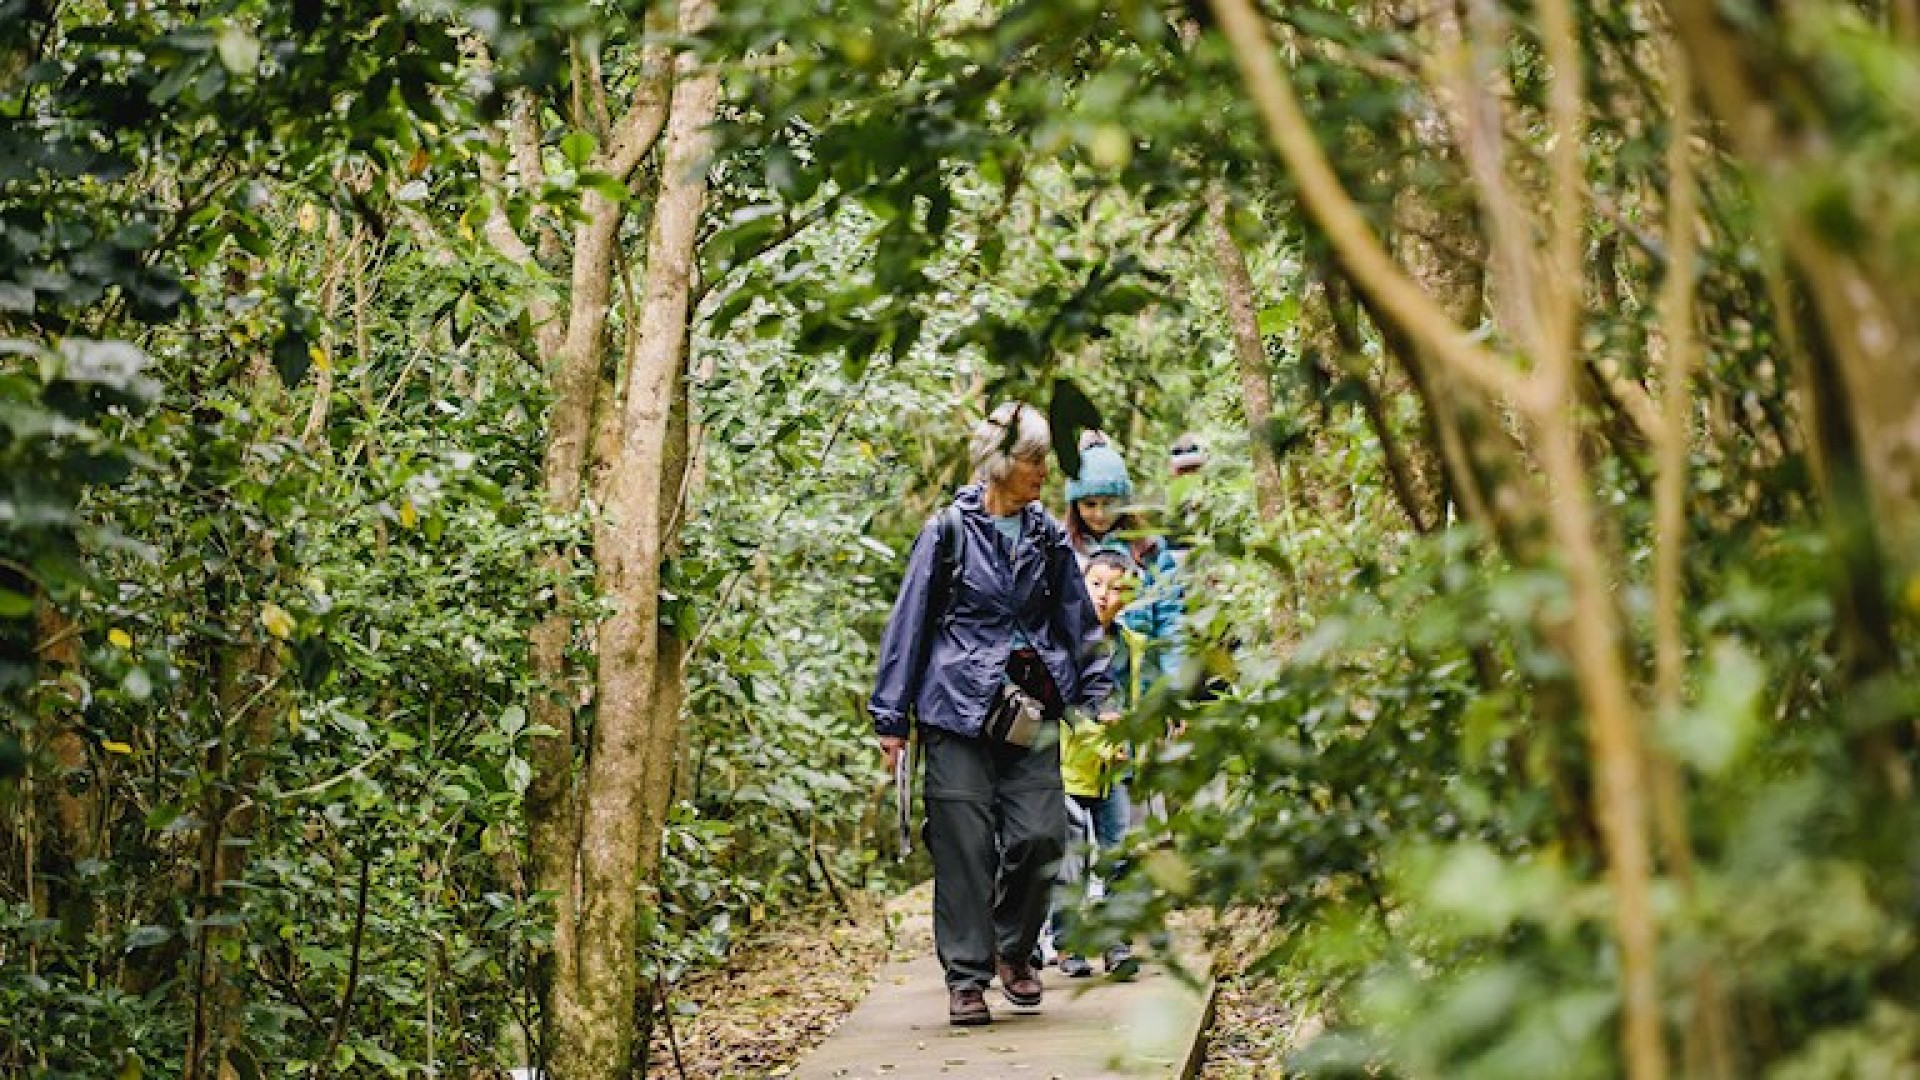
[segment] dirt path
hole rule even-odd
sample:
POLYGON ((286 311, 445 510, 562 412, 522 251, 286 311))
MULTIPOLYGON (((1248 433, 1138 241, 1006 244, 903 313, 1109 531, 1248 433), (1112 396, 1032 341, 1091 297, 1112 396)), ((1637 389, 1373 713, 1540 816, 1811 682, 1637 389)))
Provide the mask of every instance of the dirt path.
POLYGON ((866 993, 889 952, 889 934, 883 907, 872 899, 855 896, 851 920, 836 910, 818 913, 814 918, 792 917, 783 928, 756 933, 738 944, 725 968, 698 973, 674 989, 669 1001, 670 1024, 655 1022, 646 1080, 759 1080, 786 1075, 798 1058, 824 1041, 866 993))

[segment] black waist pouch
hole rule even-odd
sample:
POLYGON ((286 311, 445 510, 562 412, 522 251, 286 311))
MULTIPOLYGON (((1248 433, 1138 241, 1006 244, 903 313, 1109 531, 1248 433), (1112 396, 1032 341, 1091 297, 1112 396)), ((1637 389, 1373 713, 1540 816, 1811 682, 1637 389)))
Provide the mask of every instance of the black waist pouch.
POLYGON ((1019 747, 1032 747, 1049 722, 1041 701, 1011 682, 1003 682, 987 712, 983 733, 992 740, 1019 747))
POLYGON ((1022 747, 1031 746, 1046 726, 1059 720, 1065 710, 1061 696, 1037 651, 1030 649, 1017 649, 1009 655, 1006 672, 1007 677, 988 709, 984 733, 995 740, 1022 747))

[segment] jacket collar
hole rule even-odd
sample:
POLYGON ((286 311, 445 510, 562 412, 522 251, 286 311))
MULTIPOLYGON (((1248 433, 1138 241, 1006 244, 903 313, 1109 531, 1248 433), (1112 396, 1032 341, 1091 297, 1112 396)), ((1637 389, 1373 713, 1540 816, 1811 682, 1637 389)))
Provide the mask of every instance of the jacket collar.
MULTIPOLYGON (((953 501, 963 512, 983 516, 989 516, 984 501, 985 485, 978 483, 972 483, 957 489, 953 501)), ((1037 516, 1046 512, 1037 500, 1024 505, 1020 510, 1023 532, 1033 527, 1037 516)))
MULTIPOLYGON (((1010 570, 1011 602, 1016 610, 1025 610, 1035 592, 1045 587, 1046 561, 1049 555, 1044 508, 1037 500, 1022 507, 1020 538, 1013 544, 1010 570)), ((983 531, 993 543, 998 543, 999 539, 984 505, 984 486, 973 484, 958 490, 954 502, 965 516, 977 522, 971 528, 983 531)))

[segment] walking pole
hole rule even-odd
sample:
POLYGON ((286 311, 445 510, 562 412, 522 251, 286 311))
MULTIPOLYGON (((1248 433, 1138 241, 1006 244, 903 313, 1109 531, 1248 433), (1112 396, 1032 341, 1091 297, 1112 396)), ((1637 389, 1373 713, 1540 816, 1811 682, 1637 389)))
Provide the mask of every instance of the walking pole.
POLYGON ((894 768, 894 780, 896 791, 896 812, 899 835, 899 860, 905 862, 912 854, 912 815, 914 762, 920 745, 917 737, 909 735, 909 744, 896 756, 894 768))

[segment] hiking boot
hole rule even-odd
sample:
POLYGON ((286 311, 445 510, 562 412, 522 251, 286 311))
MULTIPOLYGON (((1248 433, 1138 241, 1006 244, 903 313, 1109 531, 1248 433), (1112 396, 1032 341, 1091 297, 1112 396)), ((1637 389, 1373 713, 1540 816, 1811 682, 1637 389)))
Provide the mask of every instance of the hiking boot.
POLYGON ((1093 966, 1085 957, 1078 954, 1072 954, 1062 958, 1059 966, 1062 973, 1072 978, 1083 978, 1090 977, 1094 972, 1093 966))
POLYGON ((1104 956, 1104 964, 1107 977, 1117 981, 1127 981, 1133 979, 1139 971, 1140 963, 1132 954, 1127 944, 1119 944, 1107 950, 1104 956))
POLYGON ((1003 992, 1009 1001, 1018 1007, 1029 1008, 1040 1006, 1042 999, 1043 987, 1029 964, 1012 965, 1002 961, 995 964, 1003 992))
POLYGON ((982 989, 977 987, 963 987, 950 990, 949 1018, 952 1026, 976 1026, 990 1024, 992 1017, 982 989))

